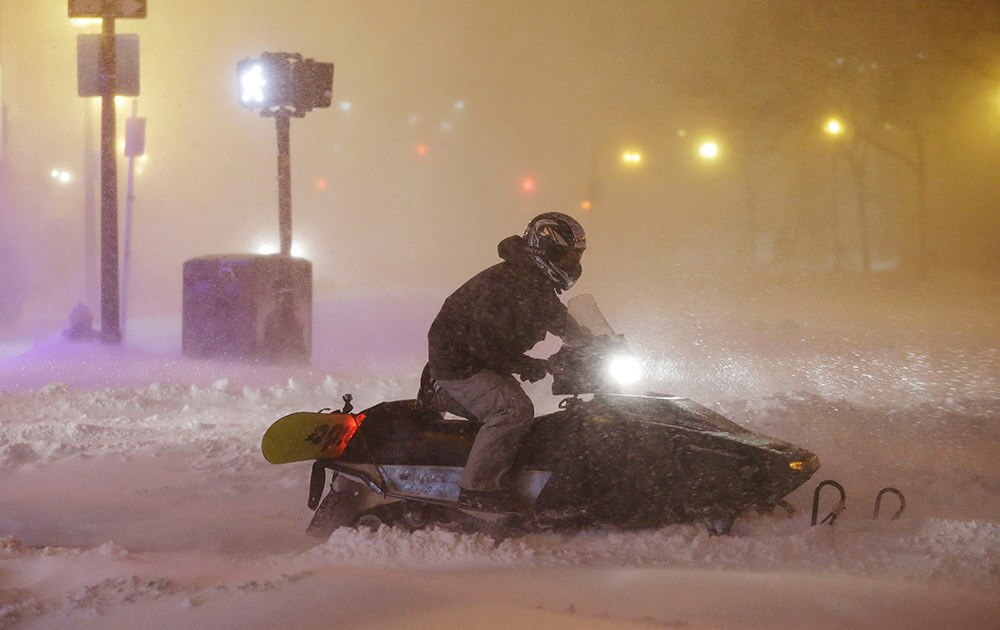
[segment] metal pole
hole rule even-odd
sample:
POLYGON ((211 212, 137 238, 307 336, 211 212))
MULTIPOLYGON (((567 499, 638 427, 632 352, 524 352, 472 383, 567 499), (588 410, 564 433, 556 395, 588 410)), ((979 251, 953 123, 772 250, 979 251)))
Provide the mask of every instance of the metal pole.
POLYGON ((286 112, 278 112, 276 120, 278 151, 278 173, 280 254, 287 256, 291 255, 292 235, 290 162, 290 115, 286 112))
POLYGON ((86 97, 83 101, 84 109, 84 123, 85 127, 84 142, 84 265, 85 282, 84 304, 93 310, 100 301, 98 285, 97 207, 95 202, 97 189, 97 164, 94 135, 94 101, 86 97))
POLYGON ((830 223, 832 252, 832 265, 834 272, 838 273, 842 271, 842 263, 843 255, 840 237, 839 206, 840 206, 839 195, 838 151, 835 145, 831 152, 831 193, 832 203, 830 223))
POLYGON ((102 19, 102 29, 100 45, 100 75, 103 79, 102 92, 101 165, 101 321, 102 343, 119 345, 122 339, 119 316, 118 222, 117 211, 117 175, 115 149, 116 126, 115 113, 116 72, 115 61, 115 19, 110 14, 111 0, 104 0, 105 15, 102 19))
MULTIPOLYGON (((124 228, 124 237, 122 259, 121 304, 121 325, 123 334, 127 329, 128 291, 130 264, 131 227, 134 203, 134 168, 135 156, 133 151, 128 156, 127 189, 124 228)), ((136 122, 138 107, 138 99, 133 99, 132 106, 132 116, 133 131, 137 127, 136 122)))

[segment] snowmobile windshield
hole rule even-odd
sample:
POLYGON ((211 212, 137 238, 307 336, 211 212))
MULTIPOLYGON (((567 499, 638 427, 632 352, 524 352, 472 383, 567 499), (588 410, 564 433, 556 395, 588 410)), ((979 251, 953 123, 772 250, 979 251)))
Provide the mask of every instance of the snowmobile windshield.
POLYGON ((614 337, 615 333, 598 306, 594 297, 589 294, 583 294, 570 299, 567 303, 567 309, 570 317, 579 325, 589 330, 593 335, 614 337))

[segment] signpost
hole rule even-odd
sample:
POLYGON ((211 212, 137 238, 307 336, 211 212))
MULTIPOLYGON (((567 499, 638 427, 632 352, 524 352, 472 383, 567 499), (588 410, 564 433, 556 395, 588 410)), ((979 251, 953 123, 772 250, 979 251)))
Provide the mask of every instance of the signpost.
POLYGON ((125 155, 128 159, 128 166, 123 250, 122 263, 121 304, 121 320, 123 331, 127 329, 127 321, 128 291, 130 274, 131 232, 133 210, 135 198, 134 191, 135 159, 144 155, 145 151, 145 139, 146 119, 138 116, 138 99, 134 99, 132 105, 132 116, 126 120, 125 155))
POLYGON ((147 0, 68 0, 68 14, 70 18, 102 18, 102 29, 100 38, 98 72, 102 107, 101 142, 101 337, 103 342, 109 344, 119 344, 122 339, 120 316, 120 293, 118 259, 117 167, 115 152, 116 122, 115 116, 116 72, 116 51, 115 20, 119 18, 145 18, 147 13, 147 0))

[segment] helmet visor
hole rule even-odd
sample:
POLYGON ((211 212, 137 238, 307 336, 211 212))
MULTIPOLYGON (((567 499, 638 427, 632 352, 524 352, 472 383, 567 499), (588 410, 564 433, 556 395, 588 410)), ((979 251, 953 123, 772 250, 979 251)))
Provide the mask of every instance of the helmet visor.
POLYGON ((582 256, 584 250, 580 249, 565 249, 559 248, 550 258, 551 262, 563 270, 569 270, 574 268, 580 264, 582 256))

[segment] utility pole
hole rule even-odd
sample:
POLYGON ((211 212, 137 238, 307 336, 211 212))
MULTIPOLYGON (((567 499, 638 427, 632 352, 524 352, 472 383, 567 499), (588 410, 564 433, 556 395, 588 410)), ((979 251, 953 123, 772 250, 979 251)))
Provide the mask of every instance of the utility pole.
POLYGON ((95 307, 99 300, 97 260, 97 210, 95 202, 96 197, 97 165, 94 137, 94 102, 86 98, 83 102, 84 108, 84 260, 85 287, 84 292, 84 304, 91 308, 95 307))

